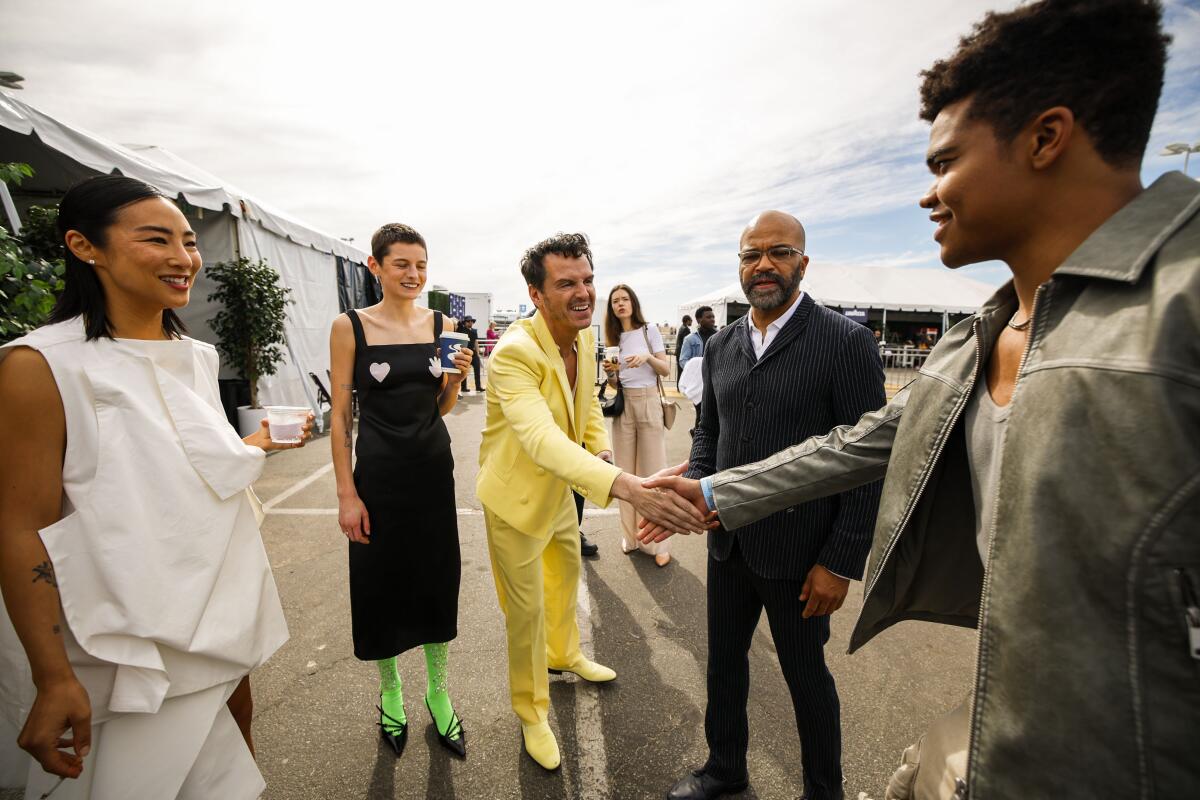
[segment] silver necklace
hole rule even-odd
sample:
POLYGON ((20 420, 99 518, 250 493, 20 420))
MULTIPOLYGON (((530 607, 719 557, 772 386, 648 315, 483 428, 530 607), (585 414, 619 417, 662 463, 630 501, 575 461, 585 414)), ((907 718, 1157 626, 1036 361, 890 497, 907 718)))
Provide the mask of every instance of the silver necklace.
POLYGON ((1016 313, 1014 313, 1013 317, 1006 322, 1006 326, 1016 331, 1025 331, 1029 326, 1032 320, 1032 315, 1029 316, 1024 322, 1017 324, 1012 321, 1016 317, 1016 313))

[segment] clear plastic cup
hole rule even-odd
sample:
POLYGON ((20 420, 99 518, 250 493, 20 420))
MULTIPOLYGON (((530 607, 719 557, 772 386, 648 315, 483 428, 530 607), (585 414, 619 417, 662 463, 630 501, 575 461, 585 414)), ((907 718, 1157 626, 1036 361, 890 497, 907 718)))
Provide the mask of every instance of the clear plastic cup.
POLYGON ((266 406, 270 437, 273 442, 283 444, 293 444, 300 443, 302 439, 303 428, 311 411, 309 407, 266 406))
POLYGON ((620 355, 620 348, 617 346, 607 346, 605 349, 605 359, 610 362, 615 363, 619 363, 620 355))

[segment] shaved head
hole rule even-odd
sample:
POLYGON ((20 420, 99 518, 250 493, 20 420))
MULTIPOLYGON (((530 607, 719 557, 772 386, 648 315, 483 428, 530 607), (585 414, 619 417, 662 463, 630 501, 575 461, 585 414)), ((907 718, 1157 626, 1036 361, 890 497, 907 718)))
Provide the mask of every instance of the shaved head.
POLYGON ((776 210, 768 210, 759 213, 748 223, 741 236, 740 244, 744 246, 750 234, 765 234, 776 237, 785 236, 778 243, 785 242, 801 250, 805 249, 806 234, 802 223, 794 216, 785 212, 776 210))

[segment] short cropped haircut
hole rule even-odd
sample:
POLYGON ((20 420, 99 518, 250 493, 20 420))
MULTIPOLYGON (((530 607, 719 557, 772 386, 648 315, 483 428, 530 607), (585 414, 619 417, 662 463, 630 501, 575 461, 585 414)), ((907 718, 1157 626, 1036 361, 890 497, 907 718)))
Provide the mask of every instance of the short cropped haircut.
POLYGON ((694 312, 697 320, 707 312, 712 312, 713 310, 711 306, 706 306, 698 307, 694 312))
POLYGON ((398 223, 391 223, 381 226, 373 235, 371 241, 371 249, 372 255, 377 263, 382 263, 392 244, 399 243, 419 244, 428 253, 428 248, 425 240, 415 229, 407 225, 398 223))
POLYGON ((1102 158, 1116 168, 1136 167, 1145 152, 1161 92, 1170 37, 1162 31, 1162 9, 1158 0, 1043 0, 1006 12, 989 12, 961 42, 954 54, 922 72, 920 118, 931 123, 944 107, 970 97, 969 118, 990 123, 1000 141, 1011 142, 1018 132, 1044 110, 1060 105, 1070 109, 1102 158))
POLYGON ((544 260, 546 255, 555 254, 570 258, 585 258, 594 269, 594 263, 587 236, 582 233, 559 233, 527 249, 520 262, 521 272, 528 285, 542 289, 546 275, 544 260))

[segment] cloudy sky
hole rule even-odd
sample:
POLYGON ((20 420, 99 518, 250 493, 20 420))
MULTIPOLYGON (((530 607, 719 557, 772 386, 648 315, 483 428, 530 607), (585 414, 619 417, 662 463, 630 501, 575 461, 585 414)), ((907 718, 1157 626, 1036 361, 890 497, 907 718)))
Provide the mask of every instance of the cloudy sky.
MULTIPOLYGON (((653 320, 671 320, 679 304, 736 279, 737 235, 754 212, 772 206, 792 211, 808 225, 811 270, 843 263, 939 266, 930 223, 914 202, 929 180, 922 161, 928 129, 916 119, 918 71, 946 54, 984 11, 1015 4, 964 0, 688 3, 671 0, 483 3, 265 2, 146 3, 132 0, 1 0, 0 67, 26 77, 21 99, 67 122, 119 142, 162 145, 317 228, 365 247, 374 228, 390 220, 413 224, 431 243, 431 281, 464 291, 492 291, 500 308, 527 302, 516 264, 522 249, 552 232, 583 230, 593 239, 600 291, 621 280, 635 286, 653 320)), ((1143 173, 1148 180, 1183 163, 1156 155, 1167 142, 1200 140, 1200 3, 1168 3, 1168 28, 1175 38, 1167 84, 1143 173)), ((1007 274, 1001 265, 969 267, 972 276, 996 284, 1007 274)))

